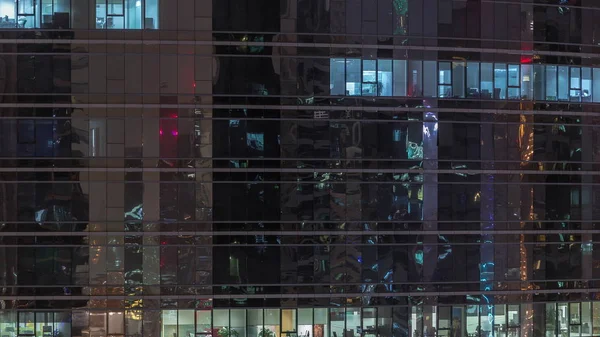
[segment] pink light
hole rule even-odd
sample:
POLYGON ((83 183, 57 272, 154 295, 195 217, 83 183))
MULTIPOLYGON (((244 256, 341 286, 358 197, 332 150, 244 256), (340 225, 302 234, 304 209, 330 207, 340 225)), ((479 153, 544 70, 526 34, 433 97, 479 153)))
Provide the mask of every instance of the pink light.
POLYGON ((163 131, 162 128, 159 132, 160 135, 163 135, 163 131))
POLYGON ((173 131, 172 132, 173 137, 174 136, 178 136, 178 132, 179 131, 175 130, 173 131))

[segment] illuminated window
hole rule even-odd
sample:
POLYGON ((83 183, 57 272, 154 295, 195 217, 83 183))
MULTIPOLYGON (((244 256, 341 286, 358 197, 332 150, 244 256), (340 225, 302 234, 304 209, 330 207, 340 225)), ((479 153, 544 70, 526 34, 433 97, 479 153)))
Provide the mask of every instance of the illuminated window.
POLYGON ((532 65, 521 65, 521 98, 526 100, 529 99, 533 99, 533 86, 532 81, 533 75, 532 73, 533 69, 532 65))
POLYGON ((582 69, 577 67, 571 67, 570 69, 569 84, 570 88, 569 89, 569 101, 581 101, 582 97, 582 84, 581 77, 582 69))
POLYGON ((423 89, 422 82, 422 61, 412 60, 408 62, 409 66, 408 73, 408 96, 415 97, 421 97, 423 92, 422 87, 423 89))
POLYGON ((479 63, 473 62, 468 62, 467 65, 467 97, 472 98, 479 97, 480 93, 479 84, 479 63))
POLYGON ((506 99, 507 89, 507 71, 506 64, 501 63, 497 63, 494 67, 494 99, 506 99))
POLYGON ((541 65, 534 65, 533 72, 534 99, 539 100, 546 100, 546 79, 545 66, 541 65))
POLYGON ((393 60, 393 96, 406 96, 407 90, 407 60, 393 60))
POLYGON ((362 79, 362 96, 377 96, 377 91, 378 93, 377 86, 378 88, 376 69, 376 64, 377 64, 376 60, 363 60, 362 79))
POLYGON ((493 90, 493 63, 481 63, 481 79, 480 77, 481 98, 485 98, 490 99, 492 98, 493 90))
POLYGON ((71 0, 0 0, 0 29, 19 28, 34 28, 57 29, 63 29, 70 28, 70 20, 71 0))
POLYGON ((351 96, 360 96, 362 92, 361 79, 361 59, 346 59, 346 95, 351 96))
POLYGON ((600 68, 542 65, 452 61, 390 60, 372 60, 333 58, 330 62, 330 95, 355 96, 377 96, 467 98, 556 101, 600 102, 600 68))
POLYGON ((557 80, 557 66, 546 66, 546 82, 545 80, 546 88, 546 100, 551 101, 556 101, 558 97, 557 80))
POLYGON ((378 96, 392 96, 392 60, 379 60, 378 63, 377 77, 378 87, 378 96))
POLYGON ((592 87, 593 97, 593 102, 600 102, 600 68, 594 68, 593 71, 593 83, 592 87))
POLYGON ((508 64, 508 74, 507 72, 508 79, 508 88, 507 90, 508 98, 513 100, 520 99, 520 84, 521 80, 520 73, 520 65, 512 65, 508 64))
POLYGON ((96 13, 95 24, 97 29, 158 29, 158 0, 96 0, 96 13))
POLYGON ((559 66, 558 69, 558 100, 561 101, 566 101, 568 100, 569 92, 569 67, 567 66, 559 66))
POLYGON ((591 102, 592 88, 592 72, 591 68, 585 67, 581 69, 582 80, 581 87, 581 97, 583 102, 591 102))

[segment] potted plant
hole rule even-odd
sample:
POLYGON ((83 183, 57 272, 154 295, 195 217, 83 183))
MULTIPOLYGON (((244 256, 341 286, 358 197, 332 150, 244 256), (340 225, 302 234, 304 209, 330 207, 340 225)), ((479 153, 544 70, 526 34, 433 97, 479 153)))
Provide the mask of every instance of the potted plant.
POLYGON ((263 327, 260 331, 258 335, 258 337, 276 337, 275 333, 269 329, 263 327))
POLYGON ((239 337, 239 332, 228 327, 221 327, 217 332, 218 337, 239 337))

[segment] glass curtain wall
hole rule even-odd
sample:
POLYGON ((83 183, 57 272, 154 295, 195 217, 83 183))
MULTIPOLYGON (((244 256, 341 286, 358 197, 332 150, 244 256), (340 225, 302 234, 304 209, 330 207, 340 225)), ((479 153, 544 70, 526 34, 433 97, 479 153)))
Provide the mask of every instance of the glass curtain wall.
MULTIPOLYGON (((275 309, 203 309, 162 310, 160 314, 160 336, 211 337, 352 337, 400 336, 413 337, 527 337, 532 323, 542 330, 535 333, 546 337, 581 337, 597 335, 600 331, 600 302, 561 302, 542 304, 543 313, 527 312, 528 304, 465 305, 394 307, 299 308, 275 309), (409 316, 393 314, 394 310, 411 312, 409 316)), ((0 311, 0 330, 3 336, 72 337, 82 313, 71 317, 71 312, 36 311, 0 311)), ((132 332, 143 332, 143 327, 135 322, 143 320, 143 311, 121 311, 117 312, 89 312, 84 315, 89 323, 89 336, 104 333, 113 336, 128 335, 132 332)))
MULTIPOLYGON (((72 0, 0 0, 0 29, 29 28, 56 29, 71 29, 72 0)), ((96 29, 158 29, 159 9, 159 0, 95 0, 95 13, 94 24, 96 29)))
POLYGON ((144 0, 96 0, 96 29, 139 29, 143 28, 143 10, 144 0))
POLYGON ((600 102, 600 69, 588 67, 497 63, 461 62, 402 60, 367 60, 336 58, 330 60, 330 95, 424 97, 517 100, 560 101, 571 102, 600 102))

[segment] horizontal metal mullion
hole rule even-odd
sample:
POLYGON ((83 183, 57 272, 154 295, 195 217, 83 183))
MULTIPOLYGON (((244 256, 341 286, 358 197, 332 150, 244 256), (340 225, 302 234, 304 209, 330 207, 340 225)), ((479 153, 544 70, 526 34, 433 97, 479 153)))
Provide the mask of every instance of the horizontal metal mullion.
MULTIPOLYGON (((454 174, 459 173, 465 175, 526 175, 537 176, 542 175, 595 176, 600 175, 600 171, 563 171, 511 170, 507 170, 441 169, 372 169, 338 168, 333 169, 321 168, 219 168, 126 168, 75 168, 17 167, 11 168, 2 167, 0 172, 113 172, 161 172, 184 173, 199 173, 206 172, 229 173, 245 172, 260 173, 328 173, 332 174, 351 173, 370 173, 377 174, 381 173, 398 174, 404 173, 413 174, 454 174)), ((271 181, 267 180, 258 182, 252 180, 248 183, 264 183, 295 182, 300 184, 325 182, 330 183, 362 183, 362 181, 322 181, 316 180, 303 182, 299 181, 271 181)), ((368 183, 404 183, 401 181, 364 181, 368 183)), ((426 182, 426 184, 467 183, 462 181, 452 182, 426 182)), ((359 162, 369 160, 356 160, 340 159, 340 161, 359 162)), ((488 184, 511 184, 507 182, 484 182, 488 184)), ((518 182, 518 184, 533 184, 533 182, 518 182)), ((319 159, 303 159, 307 161, 319 161, 319 159)), ((69 184, 80 181, 64 181, 69 184)), ((535 183, 546 185, 558 185, 546 183, 535 183)), ((167 183, 171 182, 157 180, 156 182, 167 183)), ((246 181, 231 181, 221 182, 246 182, 246 181)), ((47 181, 54 183, 60 183, 60 181, 47 181)), ((27 160, 20 156, 19 160, 27 160)), ((481 162, 494 162, 490 160, 481 162)), ((195 158, 199 161, 203 158, 195 158)), ((93 157, 99 159, 105 158, 93 157)), ((190 183, 195 181, 186 181, 190 183)))
MULTIPOLYGON (((588 294, 591 292, 599 292, 600 288, 584 288, 580 289, 569 289, 529 290, 530 289, 519 290, 464 291, 432 292, 433 291, 413 292, 393 292, 377 293, 373 292, 353 293, 304 294, 265 294, 257 295, 251 294, 229 295, 206 294, 190 295, 138 295, 134 296, 122 295, 114 295, 66 296, 0 296, 0 300, 65 300, 69 301, 78 300, 104 299, 111 300, 121 300, 144 299, 148 300, 187 299, 192 300, 202 298, 204 295, 214 299, 233 299, 242 298, 253 299, 276 298, 333 298, 337 297, 344 298, 362 297, 366 296, 373 297, 392 297, 407 296, 416 297, 439 296, 447 296, 506 295, 541 294, 555 294, 559 292, 562 294, 588 294)), ((162 287, 177 287, 177 285, 165 285, 162 287)))
MULTIPOLYGON (((132 232, 128 231, 89 231, 85 232, 63 231, 41 232, 6 232, 0 231, 0 238, 5 237, 9 238, 30 237, 38 236, 43 237, 69 236, 80 237, 96 237, 119 236, 125 237, 136 236, 150 237, 163 236, 203 236, 207 237, 230 236, 289 236, 293 237, 314 236, 376 236, 383 235, 406 236, 422 235, 420 236, 456 235, 460 236, 467 235, 508 235, 521 234, 525 235, 592 234, 600 234, 600 230, 591 229, 571 230, 556 230, 552 229, 536 230, 530 230, 524 229, 522 230, 407 230, 380 231, 376 230, 354 231, 303 231, 299 230, 287 231, 283 230, 279 231, 255 231, 251 230, 239 231, 221 231, 217 230, 207 231, 175 231, 171 230, 159 231, 132 232)), ((581 241, 567 242, 561 241, 557 243, 565 244, 574 243, 588 243, 588 241, 581 241)), ((554 243, 550 241, 533 242, 539 244, 554 243)), ((520 241, 508 242, 502 244, 520 244, 520 241)), ((520 221, 512 221, 517 224, 520 221)))

